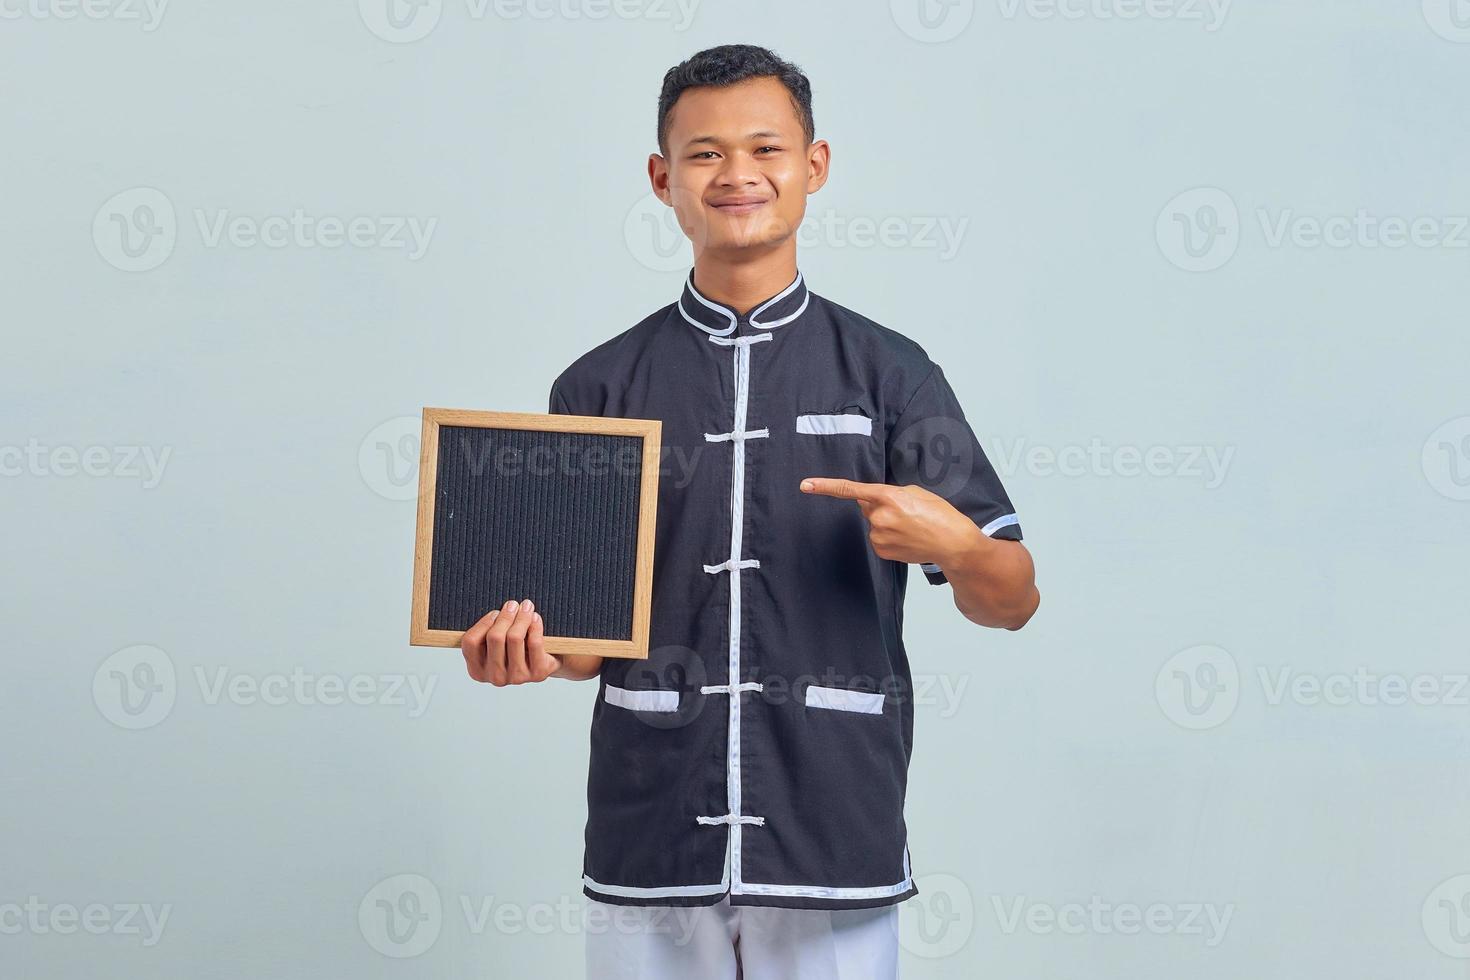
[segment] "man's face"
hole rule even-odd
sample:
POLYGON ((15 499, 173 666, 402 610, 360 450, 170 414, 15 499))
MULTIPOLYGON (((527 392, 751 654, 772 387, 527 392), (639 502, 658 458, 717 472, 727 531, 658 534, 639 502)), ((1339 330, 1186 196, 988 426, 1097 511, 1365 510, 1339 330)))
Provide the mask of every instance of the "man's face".
POLYGON ((790 94, 776 78, 749 79, 731 86, 693 88, 682 93, 668 116, 668 156, 651 155, 648 169, 657 195, 674 209, 679 224, 694 245, 696 256, 707 249, 732 250, 775 245, 792 237, 804 216, 806 197, 825 183, 829 150, 824 140, 806 146, 803 128, 790 94))

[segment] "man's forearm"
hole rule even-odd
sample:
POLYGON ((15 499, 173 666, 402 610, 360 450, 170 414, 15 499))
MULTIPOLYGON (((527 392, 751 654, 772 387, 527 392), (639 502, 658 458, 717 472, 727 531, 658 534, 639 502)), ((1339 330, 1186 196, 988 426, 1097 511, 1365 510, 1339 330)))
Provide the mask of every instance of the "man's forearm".
POLYGON ((952 587, 956 606, 966 618, 980 625, 1016 630, 1024 626, 1038 608, 1040 598, 1034 579, 1034 567, 1029 552, 1020 542, 989 538, 975 526, 974 534, 959 542, 949 554, 940 558, 939 564, 952 587))

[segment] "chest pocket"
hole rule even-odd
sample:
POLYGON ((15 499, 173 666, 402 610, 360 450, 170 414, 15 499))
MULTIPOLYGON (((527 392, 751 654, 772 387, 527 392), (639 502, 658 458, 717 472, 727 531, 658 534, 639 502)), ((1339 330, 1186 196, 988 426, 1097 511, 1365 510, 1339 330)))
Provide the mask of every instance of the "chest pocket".
POLYGON ((872 436, 872 419, 866 415, 857 413, 839 413, 837 414, 804 414, 796 416, 795 424, 796 432, 800 434, 822 436, 856 435, 868 437, 872 436))
POLYGON ((789 438, 792 444, 793 458, 801 471, 798 476, 842 477, 867 482, 880 482, 884 479, 882 429, 866 406, 857 400, 844 402, 835 399, 817 407, 827 410, 802 412, 795 415, 789 438))
POLYGON ((872 414, 859 398, 844 403, 834 400, 826 404, 835 406, 829 410, 805 412, 795 415, 795 431, 804 441, 807 437, 834 438, 844 441, 854 441, 872 436, 874 427, 872 414))

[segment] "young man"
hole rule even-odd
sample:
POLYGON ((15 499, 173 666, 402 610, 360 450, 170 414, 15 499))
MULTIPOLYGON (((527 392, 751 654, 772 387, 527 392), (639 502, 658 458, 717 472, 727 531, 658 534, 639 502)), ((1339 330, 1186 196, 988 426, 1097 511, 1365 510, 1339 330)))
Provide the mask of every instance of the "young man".
POLYGON ((812 292, 797 267, 796 237, 808 197, 827 181, 831 149, 814 135, 809 82, 797 68, 759 46, 729 45, 703 51, 666 73, 659 105, 659 152, 648 159, 651 184, 694 243, 695 265, 677 300, 577 359, 551 386, 551 413, 661 419, 666 457, 693 465, 661 468, 649 660, 546 655, 533 602, 508 602, 467 632, 463 648, 472 677, 500 685, 562 677, 601 679, 592 719, 583 884, 589 911, 623 906, 586 934, 589 978, 886 978, 897 974, 896 904, 915 895, 903 810, 913 727, 911 670, 900 627, 909 563, 918 563, 930 584, 949 583, 961 614, 981 625, 1018 630, 1036 610, 1040 598, 1014 510, 941 371, 918 344, 812 292))

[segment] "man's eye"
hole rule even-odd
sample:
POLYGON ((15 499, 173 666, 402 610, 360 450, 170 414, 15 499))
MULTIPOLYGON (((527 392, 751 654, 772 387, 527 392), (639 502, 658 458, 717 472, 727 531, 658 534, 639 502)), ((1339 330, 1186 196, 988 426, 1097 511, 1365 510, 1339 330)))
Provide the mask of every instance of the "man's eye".
POLYGON ((765 146, 760 148, 757 152, 761 152, 768 149, 779 152, 780 148, 775 146, 765 146))
POLYGON ((710 156, 714 155, 714 151, 702 151, 691 156, 691 159, 698 159, 702 157, 710 156))

